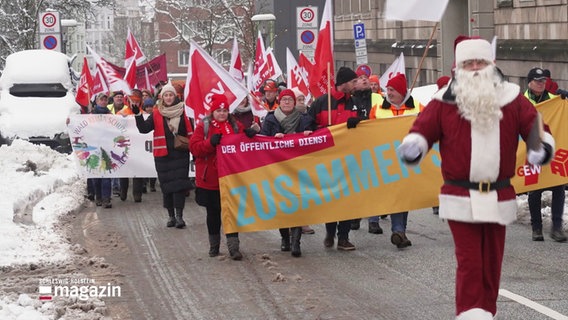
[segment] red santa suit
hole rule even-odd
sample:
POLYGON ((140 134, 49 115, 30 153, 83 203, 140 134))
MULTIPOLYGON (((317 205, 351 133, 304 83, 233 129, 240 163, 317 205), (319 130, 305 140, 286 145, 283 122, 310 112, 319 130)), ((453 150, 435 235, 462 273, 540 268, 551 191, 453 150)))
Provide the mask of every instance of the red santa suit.
MULTIPOLYGON (((473 130, 470 122, 461 116, 451 91, 451 85, 433 95, 433 99, 415 121, 408 135, 403 139, 403 144, 413 144, 419 147, 422 159, 434 143, 439 141, 439 147, 442 160, 441 170, 444 181, 439 198, 440 207, 439 218, 448 220, 454 237, 458 267, 456 278, 456 315, 471 313, 471 317, 458 317, 458 319, 486 319, 476 315, 495 315, 500 278, 505 236, 505 226, 516 220, 517 207, 515 190, 508 180, 515 175, 516 153, 520 135, 526 142, 535 123, 537 112, 533 105, 522 95, 518 85, 505 82, 497 94, 503 117, 498 124, 487 130, 473 130), (483 181, 493 184, 478 184, 483 181)), ((550 134, 546 133, 543 141, 554 147, 554 140, 550 134)))

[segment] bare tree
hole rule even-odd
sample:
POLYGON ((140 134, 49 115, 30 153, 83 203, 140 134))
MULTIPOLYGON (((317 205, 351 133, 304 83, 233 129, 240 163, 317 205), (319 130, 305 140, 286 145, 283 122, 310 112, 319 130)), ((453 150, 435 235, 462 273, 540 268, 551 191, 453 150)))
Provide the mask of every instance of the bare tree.
POLYGON ((92 16, 93 3, 99 6, 112 6, 115 0, 100 0, 96 1, 82 0, 0 0, 0 69, 3 69, 6 57, 11 53, 23 50, 38 48, 38 33, 39 13, 51 9, 60 12, 62 18, 90 19, 92 16))

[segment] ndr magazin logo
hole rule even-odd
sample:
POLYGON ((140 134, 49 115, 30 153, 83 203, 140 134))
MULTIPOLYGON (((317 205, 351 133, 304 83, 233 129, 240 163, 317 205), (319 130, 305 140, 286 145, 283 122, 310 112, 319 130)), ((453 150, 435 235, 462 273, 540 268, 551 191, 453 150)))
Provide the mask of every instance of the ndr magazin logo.
POLYGON ((105 285, 96 285, 94 279, 40 279, 39 290, 39 299, 43 301, 49 301, 56 297, 75 297, 81 301, 85 301, 94 298, 121 297, 121 286, 108 283, 105 285))

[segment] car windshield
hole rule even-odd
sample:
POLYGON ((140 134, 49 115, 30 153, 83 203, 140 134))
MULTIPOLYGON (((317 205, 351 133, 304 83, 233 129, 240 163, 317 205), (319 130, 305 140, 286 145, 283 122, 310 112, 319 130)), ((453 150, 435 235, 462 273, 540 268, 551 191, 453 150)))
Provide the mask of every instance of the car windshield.
POLYGON ((67 93, 67 89, 60 83, 27 83, 25 84, 14 84, 9 90, 11 95, 19 97, 52 97, 54 98, 65 97, 67 93))

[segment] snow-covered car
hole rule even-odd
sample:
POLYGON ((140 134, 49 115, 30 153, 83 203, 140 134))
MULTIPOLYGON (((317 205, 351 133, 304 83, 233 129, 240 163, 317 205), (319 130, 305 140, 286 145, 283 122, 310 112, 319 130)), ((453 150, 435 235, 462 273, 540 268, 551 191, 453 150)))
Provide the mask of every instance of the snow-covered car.
POLYGON ((54 149, 64 152, 71 151, 66 125, 66 121, 70 114, 80 113, 80 107, 75 101, 73 90, 74 86, 72 80, 68 57, 63 53, 47 50, 26 50, 11 54, 7 57, 5 67, 0 78, 0 144, 9 144, 16 138, 24 139, 34 143, 39 143, 48 145, 54 149))

